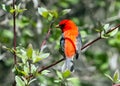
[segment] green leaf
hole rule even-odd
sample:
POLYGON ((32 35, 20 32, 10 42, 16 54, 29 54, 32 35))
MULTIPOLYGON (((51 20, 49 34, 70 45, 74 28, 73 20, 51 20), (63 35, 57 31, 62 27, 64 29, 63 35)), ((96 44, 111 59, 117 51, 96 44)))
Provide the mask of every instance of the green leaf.
POLYGON ((42 15, 44 18, 47 18, 49 14, 48 12, 43 12, 42 15))
POLYGON ((29 74, 29 67, 28 66, 24 66, 24 70, 26 76, 27 75, 29 74))
POLYGON ((53 15, 50 15, 49 13, 48 19, 47 17, 48 21, 52 21, 53 19, 53 15))
POLYGON ((47 58, 50 54, 51 53, 40 53, 40 56, 43 60, 43 58, 47 58))
POLYGON ((64 15, 70 12, 72 10, 70 9, 66 9, 62 11, 62 15, 64 15))
POLYGON ((113 82, 113 80, 111 76, 107 74, 104 75, 107 77, 113 82))
POLYGON ((37 68, 39 68, 33 64, 31 64, 31 73, 35 74, 37 72, 37 68))
POLYGON ((101 38, 108 38, 111 37, 107 34, 103 34, 102 33, 101 38))
POLYGON ((110 25, 109 24, 105 24, 103 27, 106 32, 110 29, 109 27, 110 25))
POLYGON ((21 8, 21 3, 17 4, 19 5, 15 5, 16 16, 18 13, 24 12, 22 11, 28 10, 26 9, 21 9, 20 6, 21 8))
POLYGON ((26 63, 28 59, 26 55, 19 54, 15 54, 20 58, 21 58, 22 62, 25 64, 26 63))
POLYGON ((71 74, 72 73, 68 70, 66 70, 66 71, 62 73, 62 74, 64 78, 68 78, 71 74))
POLYGON ((18 86, 25 86, 24 80, 23 82, 19 76, 15 76, 16 84, 18 86))
POLYGON ((116 81, 119 83, 120 83, 120 80, 116 81))
POLYGON ((30 60, 32 57, 33 51, 32 44, 29 44, 27 50, 27 56, 30 60))
POLYGON ((62 73, 58 71, 56 71, 57 75, 60 79, 63 79, 62 73))
POLYGON ((18 47, 16 48, 17 50, 16 55, 21 59, 24 64, 27 62, 28 58, 26 54, 27 53, 26 50, 22 47, 18 47))
POLYGON ((13 9, 10 9, 10 13, 13 14, 14 11, 15 13, 15 9, 11 8, 13 9))
POLYGON ((25 71, 22 70, 17 67, 15 67, 15 72, 19 75, 26 75, 25 71))
POLYGON ((2 32, 4 37, 6 37, 10 39, 13 39, 13 35, 12 31, 8 30, 3 30, 3 32, 2 32))
POLYGON ((52 12, 55 18, 59 17, 58 16, 58 12, 56 11, 54 11, 52 12))
POLYGON ((80 82, 79 78, 75 77, 71 78, 68 78, 67 81, 71 82, 73 86, 81 86, 80 83, 80 82))
POLYGON ((53 10, 49 12, 49 15, 52 19, 53 17, 56 18, 58 17, 58 12, 54 10, 53 10))
POLYGON ((45 18, 47 18, 47 17, 49 13, 47 9, 42 7, 41 7, 39 8, 38 9, 38 13, 45 18))
POLYGON ((118 32, 118 28, 116 28, 116 29, 109 33, 107 33, 111 36, 113 36, 118 32))
POLYGON ((104 29, 102 24, 100 23, 102 22, 98 22, 98 26, 100 26, 94 29, 98 32, 104 31, 102 30, 104 29))
POLYGON ((7 50, 12 53, 14 53, 16 51, 13 49, 5 47, 7 46, 2 46, 2 48, 7 50))
POLYGON ((31 79, 28 84, 30 85, 32 82, 36 80, 37 79, 31 79))
POLYGON ((11 8, 11 7, 4 4, 1 5, 1 6, 4 11, 9 12, 10 12, 11 8))
POLYGON ((113 81, 115 82, 119 81, 119 72, 120 71, 116 70, 113 76, 113 81))
POLYGON ((25 11, 26 10, 28 9, 20 9, 19 8, 18 13, 21 13, 25 11))
POLYGON ((15 4, 15 9, 19 10, 21 6, 21 3, 20 3, 16 6, 15 4))
POLYGON ((23 77, 21 77, 23 81, 24 79, 24 83, 27 84, 28 82, 26 78, 22 76, 23 77))
POLYGON ((49 53, 45 53, 41 52, 40 53, 36 51, 33 51, 33 59, 32 57, 33 63, 34 63, 38 62, 45 58, 47 58, 50 54, 49 53))
POLYGON ((109 24, 105 24, 103 27, 103 29, 101 33, 101 37, 104 38, 109 38, 110 36, 111 35, 107 34, 107 32, 110 28, 109 29, 109 24))
POLYGON ((46 75, 47 75, 51 72, 48 70, 44 70, 44 72, 43 70, 41 74, 46 75))
POLYGON ((81 30, 83 31, 80 31, 80 33, 83 38, 87 36, 87 32, 85 30, 81 30))
POLYGON ((38 56, 37 56, 33 58, 33 63, 36 63, 42 60, 42 58, 38 56))
POLYGON ((76 80, 74 81, 79 80, 78 78, 74 77, 72 78, 68 78, 67 80, 69 81, 73 81, 76 80))
POLYGON ((61 80, 54 80, 55 83, 57 83, 61 82, 61 80))

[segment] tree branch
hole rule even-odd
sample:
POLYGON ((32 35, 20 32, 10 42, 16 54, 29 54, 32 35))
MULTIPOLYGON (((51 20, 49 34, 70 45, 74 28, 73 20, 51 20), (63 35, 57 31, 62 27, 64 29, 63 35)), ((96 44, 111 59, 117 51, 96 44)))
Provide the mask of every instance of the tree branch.
MULTIPOLYGON (((14 10, 13 15, 13 29, 14 37, 13 42, 14 50, 16 51, 16 12, 14 10)), ((16 53, 15 51, 14 53, 14 65, 18 64, 17 63, 16 53)), ((13 9, 15 9, 15 0, 13 0, 13 9)), ((16 86, 16 82, 15 79, 12 85, 12 86, 16 86)))
MULTIPOLYGON (((13 15, 13 28, 14 38, 13 43, 14 49, 16 52, 16 12, 14 10, 13 15)), ((17 64, 16 53, 14 51, 14 64, 17 64)), ((13 9, 15 9, 15 0, 13 0, 13 9)))
POLYGON ((55 62, 48 66, 41 68, 43 69, 38 70, 38 73, 40 73, 45 70, 61 62, 66 59, 64 58, 61 59, 55 62))

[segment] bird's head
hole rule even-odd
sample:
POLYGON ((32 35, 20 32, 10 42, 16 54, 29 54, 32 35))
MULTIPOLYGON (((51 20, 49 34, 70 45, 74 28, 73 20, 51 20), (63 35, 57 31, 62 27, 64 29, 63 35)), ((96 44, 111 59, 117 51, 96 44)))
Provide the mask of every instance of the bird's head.
POLYGON ((71 20, 67 19, 63 19, 65 20, 60 21, 58 26, 56 27, 59 27, 62 31, 63 32, 68 30, 72 30, 77 29, 77 27, 75 23, 71 20))

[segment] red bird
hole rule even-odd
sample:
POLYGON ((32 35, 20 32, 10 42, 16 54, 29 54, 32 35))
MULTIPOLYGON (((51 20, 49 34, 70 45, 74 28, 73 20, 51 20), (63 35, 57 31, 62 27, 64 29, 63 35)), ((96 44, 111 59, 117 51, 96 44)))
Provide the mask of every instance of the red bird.
POLYGON ((79 34, 78 28, 75 23, 71 20, 67 19, 63 19, 65 20, 60 21, 59 26, 62 31, 62 36, 60 42, 60 47, 61 45, 60 49, 63 53, 63 55, 66 59, 65 62, 62 67, 62 71, 69 70, 72 72, 74 71, 74 65, 73 58, 76 57, 76 59, 77 59, 81 50, 81 45, 82 47, 80 32, 79 34))

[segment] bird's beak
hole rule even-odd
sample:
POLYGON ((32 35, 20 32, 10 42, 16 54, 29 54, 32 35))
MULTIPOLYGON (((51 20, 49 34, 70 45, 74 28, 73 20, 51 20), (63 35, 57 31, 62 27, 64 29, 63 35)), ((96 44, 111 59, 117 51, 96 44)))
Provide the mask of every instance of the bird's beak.
POLYGON ((59 28, 60 28, 59 24, 54 27, 59 28))

